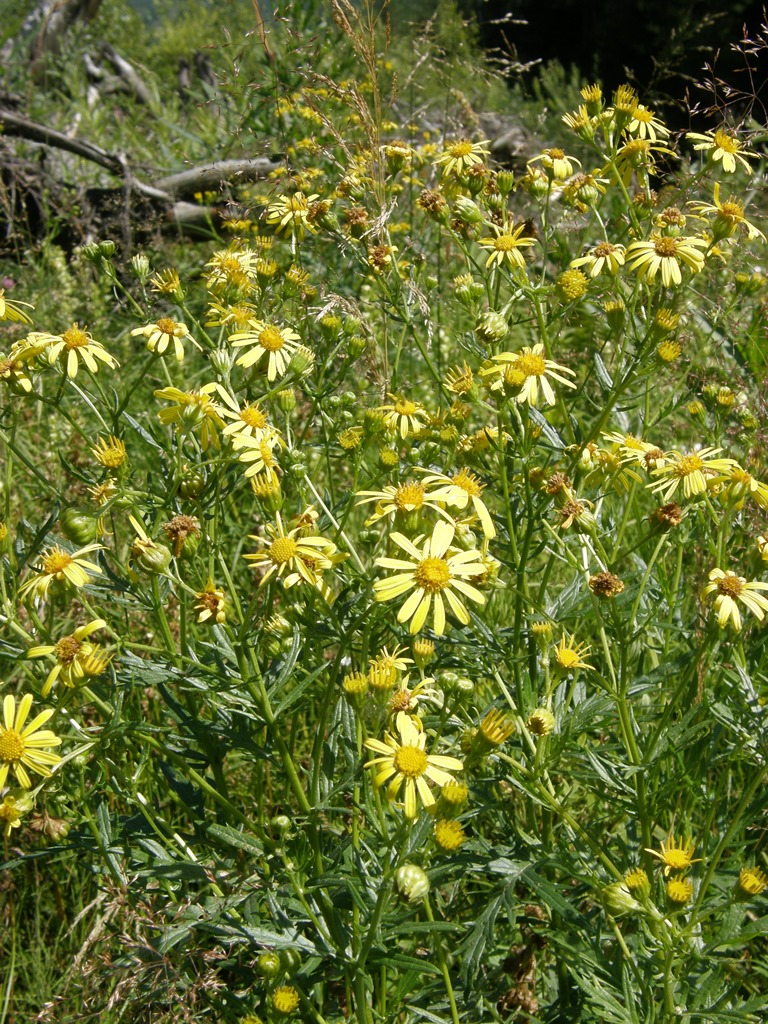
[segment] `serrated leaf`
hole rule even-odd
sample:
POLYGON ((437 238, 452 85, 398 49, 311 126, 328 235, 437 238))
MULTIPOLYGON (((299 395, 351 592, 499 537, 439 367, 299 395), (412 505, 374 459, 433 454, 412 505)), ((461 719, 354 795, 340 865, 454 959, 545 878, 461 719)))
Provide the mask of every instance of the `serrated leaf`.
POLYGON ((594 353, 594 360, 596 376, 601 387, 607 393, 613 390, 614 382, 600 354, 596 350, 594 353))
POLYGON ((210 824, 205 829, 206 834, 232 848, 245 850, 258 855, 263 854, 263 846, 258 839, 228 825, 210 824))
POLYGON ((543 435, 555 449, 564 450, 567 446, 555 428, 550 424, 539 410, 532 406, 528 409, 530 417, 536 425, 540 427, 543 435))

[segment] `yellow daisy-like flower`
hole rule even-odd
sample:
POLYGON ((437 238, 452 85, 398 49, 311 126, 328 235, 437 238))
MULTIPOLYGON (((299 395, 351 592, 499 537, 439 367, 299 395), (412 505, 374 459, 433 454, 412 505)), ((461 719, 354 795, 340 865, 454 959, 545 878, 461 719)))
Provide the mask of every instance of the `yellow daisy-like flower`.
POLYGON ((415 819, 418 813, 418 797, 425 808, 434 807, 435 799, 427 782, 431 782, 441 787, 453 781, 449 773, 463 770, 463 761, 453 757, 425 753, 426 735, 411 717, 404 716, 396 721, 398 737, 386 733, 384 742, 369 738, 365 743, 366 748, 378 755, 364 766, 377 768, 374 784, 377 788, 387 784, 386 795, 389 800, 394 801, 404 788, 404 813, 407 819, 415 819))
POLYGON ((101 550, 103 546, 97 543, 93 543, 71 553, 56 545, 44 551, 41 556, 41 569, 33 574, 19 589, 18 595, 21 600, 31 597, 45 599, 52 582, 67 582, 79 589, 90 583, 90 574, 101 574, 101 568, 82 556, 92 551, 101 550))
POLYGON ((494 264, 499 268, 506 262, 510 267, 525 268, 525 259, 520 249, 534 244, 535 240, 528 232, 527 224, 523 222, 516 227, 506 226, 498 227, 494 226, 495 237, 488 237, 479 239, 479 243, 484 249, 489 250, 490 254, 486 262, 486 267, 490 267, 494 264))
POLYGON ((180 362, 184 360, 184 347, 182 339, 189 337, 198 348, 201 348, 190 336, 188 328, 184 324, 167 317, 161 317, 156 322, 131 330, 131 336, 143 335, 147 340, 147 349, 151 352, 161 355, 165 353, 169 346, 173 345, 176 359, 180 362))
POLYGON ((578 669, 587 670, 594 670, 594 667, 583 660, 589 654, 591 647, 585 643, 577 643, 573 635, 564 634, 559 643, 554 649, 557 668, 563 672, 570 672, 578 669))
POLYGON ((26 372, 22 363, 19 359, 0 355, 0 380, 4 381, 11 385, 15 385, 19 387, 28 394, 32 391, 33 385, 31 380, 26 372))
POLYGON ((654 142, 659 138, 665 139, 671 134, 663 123, 655 117, 655 112, 638 103, 635 108, 626 130, 628 134, 643 139, 647 138, 654 142))
POLYGON ((638 272, 639 279, 651 284, 660 271, 664 287, 671 287, 682 283, 681 266, 686 266, 694 273, 700 273, 704 267, 705 257, 698 249, 709 246, 707 240, 693 236, 673 237, 652 234, 648 240, 640 240, 630 243, 626 253, 628 268, 638 272))
POLYGON ((617 450, 616 454, 621 464, 630 464, 635 463, 642 466, 646 469, 651 469, 664 464, 666 460, 663 452, 655 445, 631 434, 623 434, 616 432, 604 432, 602 435, 604 439, 614 445, 617 450))
POLYGON ((251 478, 263 473, 273 474, 278 464, 274 454, 275 448, 285 448, 285 443, 280 432, 277 428, 269 426, 265 429, 250 435, 244 432, 231 433, 232 447, 238 454, 238 460, 248 467, 245 472, 246 478, 251 478))
POLYGON ((666 889, 667 895, 671 902, 682 906, 691 900, 693 892, 693 886, 690 880, 686 879, 670 879, 667 884, 666 889))
POLYGON ((476 143, 472 143, 464 137, 449 143, 441 154, 434 161, 436 165, 442 167, 442 177, 461 175, 471 167, 484 162, 484 158, 489 155, 488 140, 476 143))
POLYGON ((248 346, 248 351, 237 360, 237 364, 246 368, 258 363, 267 356, 267 378, 270 383, 286 374, 292 358, 299 346, 301 340, 299 335, 289 328, 279 326, 261 321, 256 321, 250 329, 232 334, 229 339, 234 348, 248 346))
POLYGON ((590 278, 596 278, 604 270, 615 276, 624 263, 624 246, 603 241, 591 248, 587 254, 571 261, 570 265, 572 268, 587 267, 590 278))
POLYGON ((120 439, 113 435, 109 435, 107 439, 99 437, 97 443, 91 450, 94 456, 99 463, 106 468, 118 468, 126 461, 127 455, 125 443, 120 439))
POLYGON ((243 435, 255 438, 262 436, 270 430, 268 414, 261 407, 258 403, 247 403, 241 407, 235 399, 222 386, 218 384, 217 391, 224 404, 219 410, 221 415, 231 420, 224 428, 222 432, 224 436, 243 435))
POLYGON ((275 523, 266 525, 267 538, 251 534, 250 539, 263 546, 264 550, 243 556, 252 568, 265 570, 258 587, 264 586, 273 576, 283 579, 285 588, 304 582, 317 587, 322 572, 333 567, 340 559, 332 542, 321 536, 302 536, 302 526, 286 531, 279 511, 275 515, 275 523))
POLYGON ((737 464, 734 464, 725 475, 722 482, 727 483, 726 492, 729 499, 735 502, 737 508, 743 507, 744 501, 747 496, 751 497, 760 508, 768 509, 768 484, 757 479, 737 464))
POLYGON ((429 415, 424 406, 399 395, 388 393, 393 403, 377 407, 376 411, 384 413, 384 424, 391 433, 398 433, 404 440, 409 434, 414 435, 419 433, 427 423, 429 415))
POLYGON ((18 301, 12 301, 6 297, 6 292, 4 288, 0 288, 0 321, 7 321, 21 323, 29 325, 33 322, 22 306, 32 310, 34 307, 29 303, 18 301))
POLYGON ((702 494, 707 490, 707 479, 722 473, 727 473, 736 464, 735 460, 728 458, 714 458, 722 449, 718 447, 706 447, 692 453, 685 453, 675 450, 664 453, 664 464, 655 466, 651 474, 659 479, 647 485, 653 492, 659 494, 664 502, 669 502, 682 482, 683 494, 686 499, 702 494))
POLYGON ((567 387, 576 388, 575 383, 567 379, 563 374, 575 375, 574 371, 546 358, 544 344, 538 343, 531 347, 524 347, 520 353, 503 352, 491 358, 496 365, 480 371, 481 376, 497 376, 497 380, 491 385, 492 390, 500 389, 506 382, 520 389, 515 401, 519 404, 527 403, 532 406, 537 407, 540 387, 546 405, 554 405, 556 401, 555 394, 547 378, 550 377, 567 387))
POLYGON ((466 626, 471 618, 459 594, 481 605, 485 603, 485 596, 467 580, 481 575, 486 571, 481 552, 475 550, 449 552, 456 529, 443 520, 435 524, 431 537, 424 541, 421 549, 400 533, 391 533, 391 540, 410 556, 412 560, 384 557, 376 560, 376 564, 382 568, 398 570, 395 575, 374 584, 376 601, 390 601, 412 591, 398 613, 397 620, 401 623, 410 621, 409 630, 412 635, 421 630, 433 605, 433 629, 438 636, 445 632, 446 612, 445 603, 460 622, 466 626))
POLYGON ((739 876, 739 887, 746 893, 753 896, 760 895, 768 886, 768 875, 762 870, 756 867, 748 867, 746 866, 741 869, 739 876))
POLYGON ((90 372, 95 374, 98 369, 97 359, 112 368, 118 367, 119 363, 99 342, 95 341, 87 329, 82 329, 75 323, 61 335, 46 335, 41 341, 47 342, 47 354, 51 364, 55 363, 62 353, 66 353, 66 375, 73 380, 78 372, 79 360, 83 361, 90 372))
POLYGON ((198 623, 210 622, 220 624, 226 621, 227 609, 227 599, 224 591, 215 587, 213 579, 209 578, 203 590, 195 593, 196 602, 195 610, 198 614, 197 619, 198 623))
POLYGON ((542 153, 528 161, 529 165, 540 161, 544 169, 550 178, 562 181, 573 176, 573 164, 581 166, 581 162, 577 158, 567 156, 562 149, 556 148, 545 149, 542 153))
POLYGON ((451 476, 426 469, 419 470, 427 474, 424 479, 425 486, 438 488, 430 491, 430 497, 433 501, 442 502, 464 511, 470 502, 480 522, 485 538, 491 541, 496 535, 496 530, 487 507, 481 497, 485 486, 476 475, 463 468, 451 476))
POLYGON ((426 484, 416 481, 406 481, 397 485, 386 485, 379 491, 359 491, 355 496, 361 500, 356 502, 357 506, 376 501, 375 512, 366 520, 365 525, 369 526, 386 516, 406 516, 429 508, 450 519, 432 494, 428 494, 426 484))
POLYGON ((443 819, 435 822, 434 833, 435 841, 439 847, 447 852, 452 852, 458 849, 467 840, 461 823, 454 819, 443 819))
POLYGON ((273 991, 271 999, 273 1008, 276 1012, 282 1015, 288 1015, 294 1012, 298 1006, 300 1001, 299 993, 295 987, 288 985, 280 985, 273 991))
POLYGON ((706 151, 711 159, 722 164, 723 170, 727 173, 734 173, 737 168, 737 160, 748 173, 752 175, 752 168, 747 159, 756 159, 758 155, 745 149, 743 145, 736 136, 725 128, 721 128, 705 133, 688 132, 686 138, 696 143, 693 148, 697 151, 706 151))
POLYGON ((205 279, 207 289, 214 290, 230 287, 246 293, 250 290, 256 278, 256 264, 259 258, 258 251, 245 247, 220 250, 213 254, 206 266, 211 268, 205 279))
POLYGON ((435 699, 436 692, 433 686, 434 680, 430 676, 422 679, 412 687, 409 687, 409 676, 405 676, 389 698, 387 707, 391 715, 398 721, 401 716, 407 717, 412 715, 420 702, 426 700, 435 699))
POLYGON ((757 581, 747 582, 745 578, 738 576, 731 570, 724 571, 716 567, 709 572, 709 582, 702 591, 705 596, 716 592, 714 607, 720 629, 724 629, 730 620, 737 632, 741 630, 742 622, 738 601, 754 614, 759 621, 763 620, 765 612, 768 611, 768 599, 762 595, 761 591, 768 591, 768 583, 757 581))
POLYGON ((87 639, 91 634, 107 626, 104 619, 96 619, 74 630, 73 634, 63 637, 54 644, 33 647, 27 653, 28 659, 53 655, 54 664, 46 679, 42 692, 42 697, 46 697, 58 679, 69 688, 81 686, 87 677, 95 677, 103 673, 110 661, 110 655, 104 652, 99 644, 90 643, 87 639))
POLYGON ((0 790, 5 786, 8 775, 12 769, 22 789, 30 789, 32 784, 27 769, 43 777, 51 777, 51 768, 61 761, 61 757, 46 748, 59 746, 62 740, 50 730, 41 730, 41 726, 53 716, 54 709, 44 710, 25 726, 33 701, 32 695, 26 694, 21 700, 17 709, 15 699, 11 694, 5 696, 3 703, 3 723, 0 727, 0 790))
POLYGON ((733 236, 738 228, 742 227, 749 239, 759 239, 766 241, 765 235, 749 221, 744 217, 744 206, 731 196, 723 203, 720 199, 720 183, 716 182, 713 189, 713 204, 697 201, 691 201, 687 204, 694 210, 697 215, 707 217, 711 215, 713 232, 716 240, 733 236))
MULTIPOLYGON (((243 330, 253 324, 258 318, 256 307, 246 302, 238 303, 231 305, 216 301, 211 301, 209 307, 205 326, 219 326, 234 330, 243 330)), ((259 263, 265 261, 257 261, 256 266, 257 274, 259 270, 259 263)))
POLYGON ((310 221, 309 216, 310 205, 319 199, 319 193, 305 196, 303 192, 299 191, 290 196, 283 194, 268 205, 266 223, 275 225, 277 232, 290 232, 294 239, 303 240, 306 230, 316 234, 316 229, 310 221))
POLYGON ((696 848, 693 840, 676 840, 674 834, 670 833, 666 840, 662 841, 659 851, 646 848, 646 852, 659 859, 664 865, 664 875, 668 876, 671 872, 680 872, 686 870, 694 863, 699 862, 701 858, 695 859, 691 856, 696 848))
POLYGON ((616 171, 625 185, 629 185, 635 172, 642 181, 647 181, 648 175, 656 172, 654 155, 658 153, 674 157, 678 156, 673 150, 655 143, 650 139, 638 138, 629 139, 617 152, 615 163, 616 171))
POLYGON ((21 823, 21 813, 17 800, 10 794, 6 794, 0 806, 0 822, 3 826, 3 830, 5 838, 9 838, 12 829, 20 827, 21 823))
POLYGON ((211 395, 217 391, 217 383, 211 382, 198 389, 186 392, 172 386, 154 391, 155 397, 174 402, 172 406, 159 412, 158 417, 164 425, 174 425, 179 429, 185 431, 196 430, 199 435, 201 447, 206 451, 210 446, 219 447, 219 439, 217 429, 223 428, 225 424, 218 408, 212 400, 211 395))

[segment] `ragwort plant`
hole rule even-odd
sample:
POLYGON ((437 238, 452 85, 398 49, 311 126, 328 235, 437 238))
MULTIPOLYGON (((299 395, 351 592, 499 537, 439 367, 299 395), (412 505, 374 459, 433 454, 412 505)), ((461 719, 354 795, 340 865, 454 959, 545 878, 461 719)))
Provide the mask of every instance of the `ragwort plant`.
POLYGON ((581 159, 551 146, 520 176, 490 166, 488 141, 467 131, 442 137, 388 120, 389 70, 375 47, 375 26, 340 1, 335 16, 365 67, 359 82, 312 78, 276 106, 288 145, 288 170, 262 189, 190 276, 99 242, 82 253, 114 296, 119 331, 34 319, 33 294, 0 292, 6 346, 2 359, 4 715, 0 731, 0 806, 8 859, 35 858, 41 832, 92 865, 110 909, 81 952, 89 971, 109 975, 111 996, 89 1010, 111 1020, 338 1021, 758 1021, 765 1006, 764 815, 768 484, 759 479, 765 415, 763 234, 746 205, 759 182, 748 136, 727 123, 677 141, 628 86, 608 99, 593 85, 565 121, 581 159))

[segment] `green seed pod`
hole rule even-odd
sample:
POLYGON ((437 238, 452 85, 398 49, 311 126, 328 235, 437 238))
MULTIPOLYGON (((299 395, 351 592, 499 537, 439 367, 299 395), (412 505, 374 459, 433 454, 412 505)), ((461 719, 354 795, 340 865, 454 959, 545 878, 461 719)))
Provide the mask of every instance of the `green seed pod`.
POLYGON ((301 964, 301 954, 296 950, 291 948, 287 948, 280 951, 280 958, 287 973, 292 974, 297 971, 301 964))
POLYGON ((137 568, 150 575, 159 575, 166 572, 171 562, 172 554, 169 548, 163 545, 159 545, 152 541, 145 541, 141 539, 137 539, 132 546, 131 555, 136 564, 137 568))
POLYGON ((204 474, 200 471, 187 471, 181 479, 179 486, 179 496, 186 499, 197 498, 202 494, 206 483, 204 474))
POLYGON ((412 864, 403 864, 397 870, 395 877, 395 886, 398 892, 402 897, 410 902, 420 901, 429 892, 430 884, 426 872, 419 866, 412 864))

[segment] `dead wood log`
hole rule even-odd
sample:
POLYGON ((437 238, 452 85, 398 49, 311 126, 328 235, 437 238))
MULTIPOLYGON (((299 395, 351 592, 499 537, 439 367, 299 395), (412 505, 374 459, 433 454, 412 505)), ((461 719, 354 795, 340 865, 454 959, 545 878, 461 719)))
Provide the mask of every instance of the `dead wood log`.
POLYGON ((192 196, 197 192, 217 190, 224 183, 251 182, 266 178, 270 172, 280 165, 280 161, 274 161, 268 157, 250 159, 236 159, 219 161, 191 168, 162 178, 156 181, 155 186, 177 197, 192 196))

